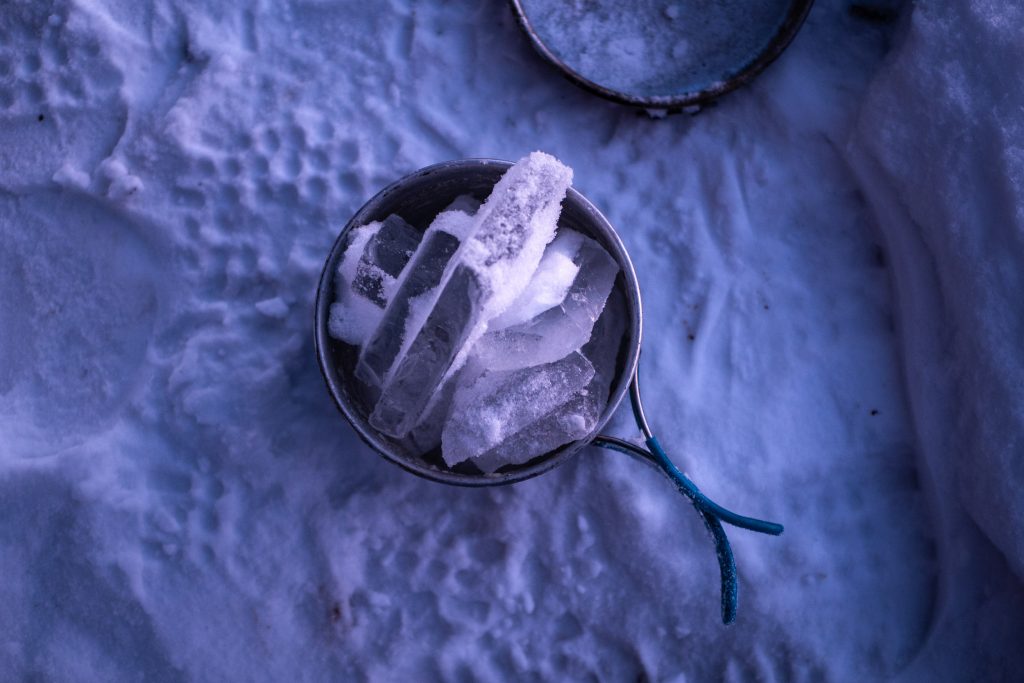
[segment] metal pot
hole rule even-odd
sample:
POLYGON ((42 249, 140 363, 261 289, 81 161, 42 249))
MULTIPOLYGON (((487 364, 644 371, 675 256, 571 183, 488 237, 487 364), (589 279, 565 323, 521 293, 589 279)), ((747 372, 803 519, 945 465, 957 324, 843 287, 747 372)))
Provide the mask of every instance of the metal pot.
POLYGON ((471 462, 449 467, 437 452, 417 455, 402 443, 380 433, 371 426, 368 420, 372 405, 367 405, 354 375, 358 349, 331 337, 328 332, 329 306, 336 299, 335 274, 348 242, 348 234, 356 227, 396 214, 423 230, 437 214, 459 195, 470 194, 482 201, 489 195, 494 185, 512 164, 507 161, 488 159, 463 159, 430 166, 403 177, 382 190, 359 209, 341 231, 329 254, 320 278, 315 307, 315 343, 320 369, 334 402, 362 439, 381 456, 417 475, 443 483, 468 486, 484 486, 514 483, 538 475, 569 459, 598 435, 627 393, 638 363, 642 325, 641 298, 634 268, 619 236, 599 210, 577 191, 570 188, 563 203, 559 226, 575 230, 598 241, 622 268, 615 285, 624 302, 628 318, 617 361, 615 377, 606 407, 589 435, 522 464, 506 466, 493 473, 482 473, 471 462))

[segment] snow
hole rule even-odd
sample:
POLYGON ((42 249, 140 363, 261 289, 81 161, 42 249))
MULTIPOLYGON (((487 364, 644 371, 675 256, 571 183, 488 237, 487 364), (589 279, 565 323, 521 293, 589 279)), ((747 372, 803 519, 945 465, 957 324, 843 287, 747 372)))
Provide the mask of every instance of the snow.
MULTIPOLYGON (((918 467, 930 490, 941 570, 933 640, 969 638, 984 628, 995 642, 973 661, 972 678, 986 677, 986 668, 1020 673, 1020 663, 999 661, 1000 647, 1015 648, 1023 631, 1017 621, 995 628, 979 622, 1007 609, 1021 610, 1020 580, 1024 580, 1024 367, 1021 354, 1024 325, 1024 102, 1019 65, 1024 64, 1024 44, 1020 39, 1024 8, 927 3, 915 8, 893 57, 870 86, 846 152, 870 198, 892 265, 905 377, 919 449, 918 467), (917 116, 894 115, 914 111, 917 116)), ((960 651, 935 648, 935 657, 916 664, 920 677, 939 677, 963 665, 960 651)))
MULTIPOLYGON (((836 680, 1013 680, 1024 667, 1021 481, 1021 163, 1020 10, 1010 3, 914 3, 891 12, 820 0, 788 51, 755 81, 695 116, 649 117, 577 90, 532 52, 505 3, 321 2, 223 4, 207 0, 8 1, 0 12, 0 582, 0 680, 836 680), (442 160, 472 156, 516 159, 541 147, 576 169, 574 183, 616 226, 637 268, 646 312, 642 366, 647 415, 667 450, 710 497, 728 507, 787 524, 779 539, 732 531, 741 581, 740 619, 727 629, 718 622, 717 566, 701 523, 662 475, 615 454, 589 449, 546 475, 513 486, 468 490, 420 480, 374 455, 333 408, 315 363, 311 326, 315 282, 338 231, 365 200, 403 174, 442 160)), ((623 437, 637 434, 624 407, 608 430, 623 437)))

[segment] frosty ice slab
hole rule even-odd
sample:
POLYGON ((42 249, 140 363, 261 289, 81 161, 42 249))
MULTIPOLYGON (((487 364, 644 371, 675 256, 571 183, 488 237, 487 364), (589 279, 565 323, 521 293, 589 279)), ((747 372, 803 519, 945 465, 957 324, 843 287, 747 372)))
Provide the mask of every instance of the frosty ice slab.
POLYGON ((331 306, 330 329, 332 335, 350 344, 361 345, 382 319, 387 302, 393 292, 397 279, 419 242, 421 234, 400 217, 392 214, 383 221, 374 222, 352 230, 350 241, 336 275, 336 286, 339 293, 337 302, 331 306))
POLYGON ((512 371, 485 371, 473 384, 458 386, 452 405, 452 409, 442 435, 442 454, 450 466, 486 452, 567 402, 590 382, 595 373, 594 367, 581 352, 575 352, 555 362, 512 371))
POLYGON ((361 345, 368 335, 377 325, 383 314, 380 306, 364 296, 357 294, 353 291, 353 283, 356 279, 362 257, 367 245, 376 235, 384 223, 377 221, 354 229, 350 234, 348 246, 335 274, 335 283, 338 293, 338 301, 330 306, 329 328, 332 336, 354 345, 361 345))
MULTIPOLYGON (((470 345, 485 331, 488 321, 514 301, 525 287, 541 259, 545 245, 554 237, 561 202, 571 181, 571 171, 548 154, 533 153, 512 167, 497 184, 475 218, 468 238, 446 270, 424 324, 416 332, 408 325, 404 332, 411 340, 394 357, 393 368, 386 378, 377 373, 386 382, 376 407, 370 417, 370 424, 385 434, 399 438, 405 436, 414 425, 434 394, 451 373, 459 368, 466 355, 464 348, 470 345)), ((423 302, 416 301, 418 308, 427 309, 423 302)))

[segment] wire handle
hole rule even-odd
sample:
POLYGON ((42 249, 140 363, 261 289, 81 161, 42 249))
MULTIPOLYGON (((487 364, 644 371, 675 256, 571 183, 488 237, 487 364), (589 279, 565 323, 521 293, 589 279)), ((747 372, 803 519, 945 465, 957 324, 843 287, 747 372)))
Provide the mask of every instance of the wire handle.
POLYGON ((630 398, 635 420, 645 439, 646 448, 615 437, 599 435, 591 443, 596 446, 625 453, 656 467, 672 480, 680 492, 690 500, 708 529, 713 539, 719 564, 721 581, 722 621, 727 625, 735 622, 738 606, 738 582, 734 554, 721 522, 760 533, 778 536, 783 533, 784 527, 780 524, 739 515, 719 505, 705 496, 693 482, 685 476, 671 460, 649 427, 641 401, 639 383, 639 367, 633 375, 630 387, 630 398))

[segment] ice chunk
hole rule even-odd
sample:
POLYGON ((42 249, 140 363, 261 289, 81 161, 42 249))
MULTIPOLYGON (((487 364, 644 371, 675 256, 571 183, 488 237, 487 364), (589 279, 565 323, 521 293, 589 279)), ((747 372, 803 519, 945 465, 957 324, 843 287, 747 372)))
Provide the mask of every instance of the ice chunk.
POLYGON ((356 368, 356 376, 370 387, 381 387, 388 372, 403 346, 407 333, 415 334, 419 328, 419 323, 425 316, 423 310, 431 307, 446 268, 474 219, 461 211, 446 211, 438 215, 425 233, 420 244, 396 285, 395 290, 373 333, 363 346, 356 368))
POLYGON ((525 322, 551 308, 562 303, 579 270, 579 264, 574 262, 582 241, 582 235, 569 229, 562 229, 547 248, 533 276, 519 297, 487 326, 490 331, 502 329, 525 322))
POLYGON ((505 465, 521 464, 570 442, 586 437, 591 433, 607 404, 611 385, 615 378, 617 356, 622 343, 626 319, 622 296, 617 290, 613 290, 602 314, 595 325, 590 341, 583 347, 582 352, 596 370, 588 385, 569 400, 477 457, 473 462, 484 472, 492 472, 505 465))
POLYGON ((605 308, 594 327, 591 338, 581 351, 593 364, 596 370, 592 385, 588 389, 588 395, 597 395, 602 410, 612 383, 618 370, 616 361, 623 341, 627 320, 626 308, 623 295, 620 290, 614 288, 608 297, 605 308))
POLYGON ((386 219, 355 228, 351 233, 349 243, 336 273, 337 301, 331 305, 328 324, 331 335, 350 344, 361 345, 370 333, 376 328, 383 316, 383 310, 394 287, 396 279, 408 261, 420 238, 420 233, 397 215, 390 215, 386 219))
POLYGON ((395 437, 402 437, 414 426, 430 399, 441 384, 445 373, 458 349, 464 344, 476 320, 476 316, 484 294, 474 270, 460 265, 449 280, 411 346, 390 377, 370 419, 371 425, 385 433, 395 437))
POLYGON ((348 246, 335 273, 335 287, 338 294, 336 302, 331 305, 329 312, 328 328, 332 336, 350 344, 359 345, 379 322, 382 315, 380 308, 364 297, 354 295, 352 288, 361 258, 369 241, 375 236, 382 226, 382 222, 374 222, 353 229, 350 234, 348 246))
POLYGON ((504 175, 478 213, 472 239, 467 242, 462 261, 477 271, 490 292, 486 308, 480 312, 487 321, 504 311, 519 295, 531 278, 539 263, 546 245, 553 239, 563 199, 572 179, 572 171, 552 156, 539 152, 534 152, 521 160, 504 175))
POLYGON ((420 454, 425 454, 440 446, 442 431, 449 412, 455 388, 455 382, 448 382, 439 393, 444 394, 425 411, 422 418, 409 433, 405 440, 405 445, 409 451, 420 454))
POLYGON ((442 455, 450 466, 485 453, 569 401, 578 392, 586 387, 595 375, 595 368, 581 352, 575 352, 555 362, 512 371, 485 371, 475 382, 457 387, 449 416, 442 433, 442 455))
POLYGON ((356 268, 355 277, 352 282, 352 291, 356 294, 361 295, 383 309, 387 303, 386 291, 400 274, 420 241, 421 233, 411 226, 399 216, 392 214, 385 219, 366 243, 356 268))
POLYGON ((568 292, 560 304, 523 323, 488 333, 474 346, 473 353, 484 367, 499 370, 508 370, 539 364, 552 362, 581 347, 590 339, 594 323, 599 317, 619 271, 619 265, 597 242, 587 237, 578 234, 579 248, 574 257, 578 272, 568 292))
POLYGON ((554 236, 561 203, 571 181, 572 171, 549 155, 535 152, 516 164, 503 176, 477 214, 469 237, 451 263, 432 303, 418 300, 415 307, 430 311, 420 328, 405 326, 403 338, 409 340, 393 357, 393 368, 387 375, 382 394, 370 418, 370 424, 385 434, 398 438, 404 437, 420 417, 433 395, 461 366, 467 355, 466 350, 485 332, 488 321, 509 306, 525 287, 540 261, 545 247, 554 236))

